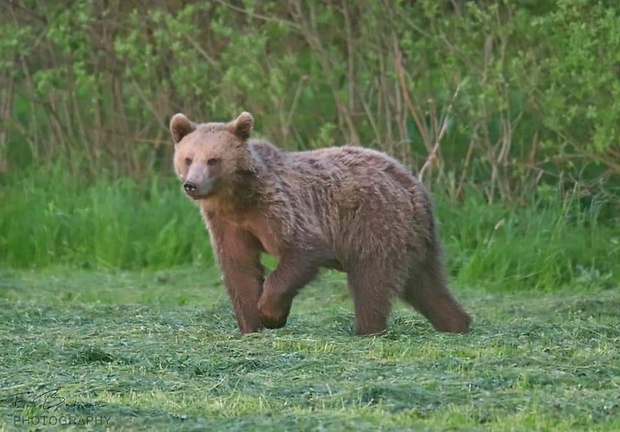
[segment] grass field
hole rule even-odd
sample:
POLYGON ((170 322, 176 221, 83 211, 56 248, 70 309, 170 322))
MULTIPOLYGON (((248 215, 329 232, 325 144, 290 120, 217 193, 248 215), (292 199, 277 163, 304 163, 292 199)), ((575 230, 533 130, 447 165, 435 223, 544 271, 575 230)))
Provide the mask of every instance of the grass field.
POLYGON ((455 290, 476 319, 472 333, 458 336, 435 333, 421 317, 402 305, 396 307, 388 334, 374 338, 351 337, 352 305, 341 275, 327 273, 298 297, 287 328, 240 337, 216 269, 189 267, 157 272, 93 271, 51 267, 42 271, 0 269, 0 410, 3 429, 83 430, 108 428, 115 430, 411 430, 620 430, 620 295, 617 289, 580 290, 493 294, 482 287, 455 290))

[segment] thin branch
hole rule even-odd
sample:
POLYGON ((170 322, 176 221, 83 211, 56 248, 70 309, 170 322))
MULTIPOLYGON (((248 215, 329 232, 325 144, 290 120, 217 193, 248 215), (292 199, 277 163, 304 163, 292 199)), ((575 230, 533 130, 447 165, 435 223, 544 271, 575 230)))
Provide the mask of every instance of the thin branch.
POLYGON ((288 114, 284 127, 285 134, 288 135, 288 130, 289 132, 292 122, 292 118, 297 107, 301 94, 304 85, 308 80, 308 76, 304 74, 301 78, 299 82, 288 114))
POLYGON ((436 163, 438 153, 441 141, 447 129, 449 122, 449 117, 445 117, 440 131, 435 143, 428 157, 420 171, 418 176, 421 182, 423 181, 424 173, 429 169, 436 163))
MULTIPOLYGON (((452 100, 446 109, 442 121, 441 129, 436 137, 434 145, 427 159, 424 164, 419 173, 419 177, 422 182, 424 175, 427 170, 428 170, 436 163, 437 159, 437 155, 439 151, 441 142, 446 133, 450 123, 450 119, 449 115, 458 96, 461 88, 464 82, 463 80, 457 87, 453 96, 452 100)), ((436 114, 434 117, 436 120, 436 114)))
POLYGON ((268 22, 273 22, 285 25, 286 26, 299 32, 301 32, 301 28, 295 24, 289 21, 276 18, 256 13, 250 12, 246 9, 238 7, 226 1, 222 0, 215 0, 219 3, 231 9, 245 14, 253 18, 256 18, 268 22))
POLYGON ((399 80, 404 99, 409 110, 423 139, 424 144, 430 152, 431 151, 430 144, 431 141, 425 126, 423 125, 413 104, 409 95, 406 84, 405 73, 403 65, 402 53, 397 40, 394 36, 393 44, 394 54, 394 63, 399 80))

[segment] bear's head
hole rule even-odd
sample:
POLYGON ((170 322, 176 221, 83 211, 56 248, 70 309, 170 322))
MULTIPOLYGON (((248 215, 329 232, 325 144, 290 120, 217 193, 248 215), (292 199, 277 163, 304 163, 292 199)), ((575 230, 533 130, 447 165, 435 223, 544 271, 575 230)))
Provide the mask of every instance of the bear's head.
POLYGON ((177 175, 182 182, 185 193, 194 200, 204 199, 216 196, 232 186, 237 178, 253 171, 252 157, 248 148, 248 142, 253 126, 253 116, 247 112, 242 112, 238 118, 228 123, 212 123, 196 124, 192 122, 184 115, 179 113, 174 115, 170 122, 170 130, 175 143, 174 166, 177 175))

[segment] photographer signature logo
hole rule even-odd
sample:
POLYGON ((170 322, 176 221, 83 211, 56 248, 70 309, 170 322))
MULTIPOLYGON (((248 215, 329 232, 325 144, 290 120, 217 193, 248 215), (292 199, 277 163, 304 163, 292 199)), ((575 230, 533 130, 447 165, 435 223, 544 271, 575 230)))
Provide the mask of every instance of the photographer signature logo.
POLYGON ((59 387, 37 393, 27 391, 15 393, 1 400, 0 401, 10 407, 21 408, 30 406, 33 407, 37 407, 43 410, 51 410, 57 407, 64 405, 66 400, 64 397, 58 395, 58 393, 61 388, 59 387))
POLYGON ((12 394, 10 396, 0 399, 0 404, 10 407, 24 409, 30 407, 37 408, 46 413, 43 414, 21 415, 13 415, 13 421, 14 425, 78 425, 87 425, 91 424, 100 425, 108 424, 111 418, 110 416, 92 415, 55 414, 62 407, 66 406, 66 399, 59 394, 61 387, 36 392, 30 391, 25 391, 12 394))

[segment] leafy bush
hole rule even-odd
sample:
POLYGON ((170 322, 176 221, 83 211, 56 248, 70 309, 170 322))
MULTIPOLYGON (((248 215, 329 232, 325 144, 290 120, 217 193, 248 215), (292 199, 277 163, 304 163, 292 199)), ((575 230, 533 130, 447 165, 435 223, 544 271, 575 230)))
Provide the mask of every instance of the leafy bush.
POLYGON ((140 180, 154 170, 170 174, 167 121, 175 111, 184 111, 197 120, 229 119, 243 109, 255 112, 258 132, 286 148, 301 149, 352 142, 381 148, 419 169, 431 154, 441 169, 431 171, 435 177, 452 172, 459 196, 469 183, 482 189, 488 200, 520 201, 541 184, 582 184, 590 194, 618 186, 620 151, 618 136, 620 88, 620 7, 608 2, 561 0, 543 4, 532 2, 473 2, 451 1, 385 2, 313 1, 171 2, 149 3, 117 0, 108 2, 75 1, 69 11, 61 2, 29 2, 23 7, 8 3, 0 20, 0 95, 7 128, 0 136, 0 170, 17 170, 32 163, 49 167, 62 160, 74 176, 96 178, 104 168, 115 176, 128 175, 140 180))

